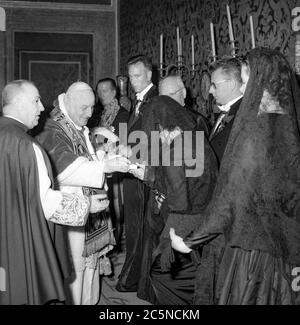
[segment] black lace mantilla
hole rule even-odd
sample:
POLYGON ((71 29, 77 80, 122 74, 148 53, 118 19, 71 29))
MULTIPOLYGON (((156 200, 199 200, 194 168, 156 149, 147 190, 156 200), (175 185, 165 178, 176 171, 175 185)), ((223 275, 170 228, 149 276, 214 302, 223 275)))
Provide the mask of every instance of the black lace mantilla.
POLYGON ((277 51, 266 49, 254 49, 249 53, 250 77, 242 103, 235 119, 228 143, 221 164, 219 178, 210 204, 204 215, 204 222, 184 240, 190 247, 194 247, 205 242, 218 233, 224 234, 228 244, 233 247, 238 247, 248 250, 258 250, 282 257, 291 264, 300 265, 300 131, 300 95, 297 82, 284 56, 277 51))

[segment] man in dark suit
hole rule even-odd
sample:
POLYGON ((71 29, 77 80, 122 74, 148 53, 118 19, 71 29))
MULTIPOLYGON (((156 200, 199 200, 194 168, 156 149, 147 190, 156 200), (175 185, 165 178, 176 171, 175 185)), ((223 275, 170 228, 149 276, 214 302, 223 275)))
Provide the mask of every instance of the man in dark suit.
POLYGON ((214 150, 220 163, 227 144, 235 116, 242 100, 242 93, 240 89, 242 85, 241 74, 241 65, 239 60, 235 58, 220 59, 215 65, 211 77, 211 83, 209 91, 214 97, 219 107, 221 112, 218 117, 216 122, 211 131, 209 139, 210 143, 214 150))
POLYGON ((181 77, 177 75, 169 76, 160 81, 159 88, 159 94, 168 96, 172 98, 181 105, 184 110, 190 115, 195 122, 198 130, 204 131, 206 136, 209 137, 209 129, 208 124, 205 118, 201 113, 186 105, 185 102, 187 91, 181 77))
MULTIPOLYGON (((141 266, 143 259, 143 245, 145 229, 145 222, 146 206, 150 196, 150 190, 146 187, 142 181, 134 177, 130 177, 124 178, 124 217, 126 244, 126 259, 122 269, 116 289, 120 291, 137 291, 141 284, 140 284, 142 277, 141 270, 141 266)), ((146 110, 151 99, 159 94, 157 88, 151 81, 152 75, 152 65, 150 60, 146 56, 140 55, 130 59, 128 62, 128 71, 131 84, 136 94, 136 99, 128 124, 128 144, 132 147, 138 143, 131 143, 130 134, 135 131, 142 131, 142 117, 146 110)), ((140 158, 137 153, 136 158, 140 158)), ((151 298, 143 297, 151 300, 151 298)))
MULTIPOLYGON (((186 176, 186 166, 184 161, 178 166, 173 166, 174 161, 168 166, 159 166, 148 169, 145 181, 160 193, 164 194, 164 199, 157 199, 160 205, 159 210, 152 223, 161 224, 159 239, 154 249, 153 260, 151 267, 151 280, 156 296, 158 304, 184 305, 193 303, 194 297, 195 275, 199 261, 199 254, 194 252, 192 256, 178 253, 172 254, 169 243, 169 229, 173 227, 179 233, 184 236, 200 222, 199 215, 205 208, 209 201, 215 184, 217 171, 217 161, 212 149, 207 140, 208 127, 205 118, 199 113, 190 109, 185 105, 186 89, 180 76, 168 76, 159 83, 159 92, 160 96, 152 101, 154 120, 156 125, 159 120, 159 125, 164 128, 171 125, 170 129, 179 127, 184 131, 193 132, 194 136, 199 132, 204 132, 203 149, 204 165, 203 173, 194 177, 186 176)), ((191 144, 194 155, 201 148, 196 146, 195 137, 191 144)), ((170 157, 174 157, 174 146, 170 151, 170 157)), ((167 148, 162 152, 168 152, 167 148)), ((184 152, 187 149, 185 144, 184 152)), ((148 127, 153 129, 153 125, 148 127)))
MULTIPOLYGON (((243 94, 240 89, 243 83, 241 79, 241 64, 239 60, 235 58, 225 58, 216 62, 213 68, 211 79, 211 83, 209 91, 214 97, 221 112, 218 117, 216 122, 213 127, 209 137, 209 141, 216 155, 220 166, 229 138, 233 123, 241 103, 243 94)), ((216 304, 217 300, 215 290, 216 280, 218 272, 219 262, 222 258, 224 244, 222 236, 217 238, 203 247, 201 261, 200 265, 197 269, 194 303, 197 304, 216 304)), ((188 253, 190 250, 185 244, 183 248, 180 252, 188 253)), ((178 237, 172 235, 171 238, 174 246, 174 241, 180 241, 178 237)))

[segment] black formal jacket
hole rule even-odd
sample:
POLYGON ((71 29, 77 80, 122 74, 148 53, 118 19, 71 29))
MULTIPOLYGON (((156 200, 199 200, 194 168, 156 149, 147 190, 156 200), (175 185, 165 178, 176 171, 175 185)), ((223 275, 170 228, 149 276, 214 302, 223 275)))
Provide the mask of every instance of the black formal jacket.
POLYGON ((218 132, 212 133, 210 135, 210 143, 217 157, 219 165, 220 165, 224 152, 226 148, 229 137, 234 121, 237 112, 239 108, 242 101, 242 98, 241 98, 231 106, 227 116, 225 117, 221 123, 223 124, 219 130, 218 132))
MULTIPOLYGON (((132 175, 128 173, 124 176, 123 187, 124 185, 124 218, 126 237, 126 257, 119 279, 117 286, 117 290, 122 291, 138 291, 138 297, 155 304, 155 296, 148 276, 150 267, 151 257, 148 253, 152 250, 148 245, 152 242, 148 240, 151 231, 146 220, 146 214, 151 213, 150 209, 147 209, 148 203, 152 198, 150 190, 144 183, 132 175)), ((158 95, 158 91, 156 86, 152 86, 145 95, 139 109, 139 114, 135 117, 135 108, 132 112, 128 124, 128 135, 134 131, 142 130, 142 118, 149 104, 150 99, 158 95)), ((128 145, 134 146, 136 143, 130 143, 130 136, 128 136, 128 145)), ((135 107, 136 103, 132 106, 135 107)))
POLYGON ((137 102, 134 103, 132 112, 128 122, 128 132, 131 132, 137 130, 141 130, 142 128, 141 122, 143 113, 145 109, 147 109, 148 104, 151 98, 152 98, 158 95, 158 90, 157 88, 154 84, 145 95, 139 109, 139 113, 136 117, 135 114, 135 107, 137 102))

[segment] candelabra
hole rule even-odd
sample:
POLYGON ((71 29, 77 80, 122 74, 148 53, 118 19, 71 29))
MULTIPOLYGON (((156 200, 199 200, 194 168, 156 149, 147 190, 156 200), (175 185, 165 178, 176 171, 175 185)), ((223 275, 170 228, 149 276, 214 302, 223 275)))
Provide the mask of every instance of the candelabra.
POLYGON ((160 65, 159 69, 160 73, 160 77, 163 78, 169 75, 176 74, 182 77, 186 76, 190 78, 195 78, 196 72, 200 71, 195 63, 195 58, 194 35, 191 35, 191 66, 184 62, 184 57, 182 53, 182 39, 179 33, 179 26, 176 30, 177 34, 177 61, 168 65, 163 63, 163 34, 160 35, 160 65))
POLYGON ((177 59, 176 63, 172 63, 168 65, 163 64, 161 61, 159 70, 161 79, 170 75, 178 75, 181 77, 187 77, 194 78, 196 74, 196 72, 198 72, 201 70, 198 68, 198 64, 193 63, 189 67, 188 64, 184 63, 182 54, 177 59))

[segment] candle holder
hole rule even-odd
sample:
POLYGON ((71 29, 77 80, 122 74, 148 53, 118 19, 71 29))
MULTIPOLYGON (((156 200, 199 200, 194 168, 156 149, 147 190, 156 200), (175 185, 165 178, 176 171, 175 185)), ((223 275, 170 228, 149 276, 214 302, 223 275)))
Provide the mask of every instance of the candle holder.
POLYGON ((208 64, 211 65, 215 63, 218 59, 218 57, 216 54, 215 56, 213 52, 210 52, 209 56, 208 57, 208 64))
POLYGON ((119 101, 120 105, 126 109, 128 111, 130 111, 131 107, 131 101, 129 97, 128 96, 128 83, 129 79, 127 76, 119 75, 115 78, 117 79, 117 84, 119 91, 119 101))
POLYGON ((234 40, 233 41, 229 41, 230 47, 230 56, 234 58, 239 56, 239 54, 240 50, 238 41, 234 40))
POLYGON ((127 76, 119 75, 115 78, 117 78, 117 84, 120 92, 120 96, 126 96, 127 98, 128 94, 128 78, 127 76))
POLYGON ((230 44, 231 51, 231 55, 232 57, 236 57, 237 47, 235 46, 236 42, 235 40, 229 42, 230 44))

